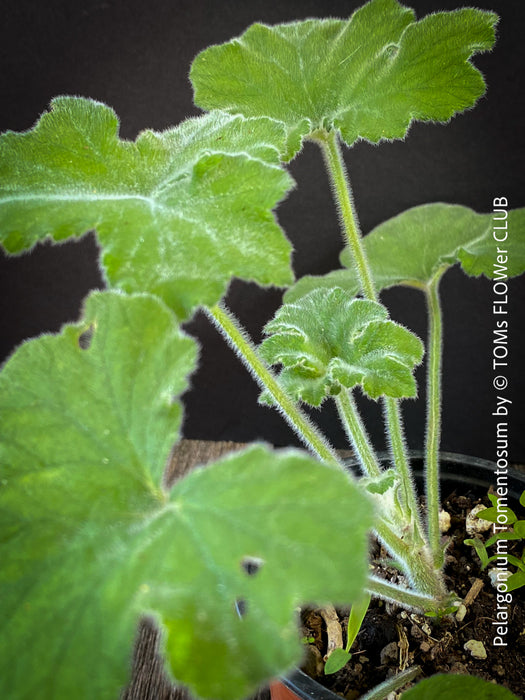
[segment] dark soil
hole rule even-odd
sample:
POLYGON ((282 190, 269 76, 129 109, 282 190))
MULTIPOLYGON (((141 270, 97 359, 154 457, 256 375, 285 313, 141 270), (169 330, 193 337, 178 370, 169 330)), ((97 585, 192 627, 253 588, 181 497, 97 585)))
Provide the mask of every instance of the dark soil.
MULTIPOLYGON (((303 669, 320 683, 342 697, 353 700, 379 683, 403 669, 417 664, 422 670, 422 678, 439 673, 454 673, 474 675, 506 687, 521 698, 525 690, 525 592, 523 588, 512 592, 512 601, 508 606, 499 601, 500 610, 507 610, 509 615, 505 636, 506 646, 495 646, 498 604, 497 593, 473 548, 464 544, 466 514, 480 502, 490 506, 487 498, 461 496, 451 493, 443 501, 443 507, 451 515, 451 526, 446 535, 450 540, 446 559, 445 578, 448 589, 455 592, 463 599, 470 592, 479 591, 468 607, 464 618, 460 623, 453 614, 438 621, 421 615, 408 612, 392 604, 373 600, 360 632, 352 648, 352 659, 338 674, 324 675, 323 655, 326 649, 326 636, 324 623, 318 612, 306 609, 302 615, 304 637, 316 639, 309 644, 303 669), (471 640, 481 642, 486 652, 486 659, 475 659, 463 646, 471 640)), ((508 542, 508 552, 520 558, 524 542, 508 542)), ((386 552, 374 542, 371 556, 377 561, 385 560, 386 552)), ((388 568, 386 572, 390 581, 403 583, 398 571, 388 568)), ((339 614, 344 637, 346 633, 347 611, 340 610, 339 614)), ((495 547, 489 553, 495 553, 495 547)))

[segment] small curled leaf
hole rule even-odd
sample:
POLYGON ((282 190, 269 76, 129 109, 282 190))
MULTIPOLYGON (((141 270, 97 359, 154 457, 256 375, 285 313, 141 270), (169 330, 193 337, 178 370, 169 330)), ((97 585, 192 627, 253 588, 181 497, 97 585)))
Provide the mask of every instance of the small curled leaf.
POLYGON ((388 312, 381 304, 372 301, 352 298, 342 289, 335 288, 328 291, 314 290, 294 304, 284 304, 264 330, 269 336, 261 344, 261 355, 271 364, 281 364, 280 381, 295 398, 318 407, 326 397, 337 395, 343 388, 350 389, 359 384, 368 396, 375 399, 382 395, 397 397, 414 397, 417 392, 412 369, 422 361, 423 346, 420 340, 408 330, 388 319, 388 312))

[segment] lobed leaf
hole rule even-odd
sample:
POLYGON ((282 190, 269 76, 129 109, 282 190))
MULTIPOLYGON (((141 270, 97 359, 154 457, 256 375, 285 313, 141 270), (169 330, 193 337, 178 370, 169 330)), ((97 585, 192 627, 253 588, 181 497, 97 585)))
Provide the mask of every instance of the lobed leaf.
POLYGON ((205 109, 217 108, 250 116, 268 116, 284 122, 288 133, 287 159, 293 157, 300 148, 302 139, 319 129, 338 129, 348 146, 361 137, 375 143, 383 139, 403 138, 413 120, 446 122, 458 112, 473 106, 486 89, 483 78, 470 62, 471 55, 491 49, 495 39, 494 28, 498 18, 494 13, 468 8, 450 12, 438 12, 416 22, 414 12, 393 0, 371 0, 346 20, 330 19, 312 19, 273 26, 254 24, 241 36, 221 45, 208 48, 199 54, 193 62, 190 77, 194 87, 196 104, 205 109))
POLYGON ((371 524, 370 505, 346 474, 294 451, 274 453, 260 445, 188 475, 169 491, 162 474, 181 423, 181 409, 177 398, 187 386, 187 375, 195 367, 196 345, 173 325, 173 314, 157 299, 147 295, 125 296, 111 291, 90 296, 82 323, 65 327, 60 336, 45 336, 22 345, 0 372, 0 614, 3 622, 0 643, 0 696, 11 700, 71 698, 105 700, 115 699, 126 682, 137 621, 144 612, 155 617, 163 630, 164 651, 175 678, 189 685, 198 696, 224 700, 244 697, 263 681, 300 661, 301 650, 294 609, 302 602, 336 600, 345 605, 361 595, 367 572, 367 531, 371 524), (314 556, 320 568, 311 567, 314 556))
MULTIPOLYGON (((493 213, 479 214, 464 206, 441 203, 434 203, 414 207, 380 224, 364 237, 364 246, 378 291, 396 285, 405 285, 421 288, 429 284, 438 271, 458 263, 467 275, 494 278, 501 274, 510 278, 525 273, 525 208, 509 210, 507 220, 495 222, 493 213), (508 240, 498 243, 493 236, 494 226, 507 226, 508 240)), ((360 287, 349 250, 345 249, 341 255, 341 261, 347 268, 318 277, 310 276, 303 278, 287 291, 285 298, 286 302, 293 302, 316 288, 328 289, 338 285, 352 295, 359 293, 360 287)))
POLYGON ((376 302, 352 298, 340 288, 327 290, 315 290, 295 303, 283 305, 264 329, 268 336, 261 345, 261 355, 270 363, 284 365, 279 379, 294 397, 315 406, 319 406, 328 395, 336 395, 344 388, 349 389, 359 384, 368 396, 375 399, 382 395, 401 397, 416 396, 417 390, 413 374, 414 366, 420 363, 423 355, 422 342, 406 329, 388 319, 387 309, 376 302))
POLYGON ((145 291, 160 296, 180 318, 187 318, 199 304, 212 305, 219 301, 234 275, 266 285, 285 286, 293 280, 290 262, 291 249, 271 211, 292 185, 291 177, 279 167, 279 154, 285 137, 282 125, 268 119, 247 119, 218 112, 186 121, 178 127, 161 133, 143 131, 134 142, 119 140, 117 115, 109 108, 92 100, 59 96, 31 131, 21 134, 6 132, 0 139, 0 242, 10 254, 27 250, 48 236, 58 241, 95 229, 102 249, 101 262, 110 284, 129 293, 145 291))

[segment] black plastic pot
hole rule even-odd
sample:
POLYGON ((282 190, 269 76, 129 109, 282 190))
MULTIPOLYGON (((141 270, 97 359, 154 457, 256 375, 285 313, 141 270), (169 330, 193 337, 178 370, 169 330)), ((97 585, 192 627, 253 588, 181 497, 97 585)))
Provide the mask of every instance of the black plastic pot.
MULTIPOLYGON (((444 497, 455 491, 463 495, 473 494, 479 496, 487 493, 491 485, 496 486, 495 463, 486 460, 450 453, 440 453, 441 495, 444 497)), ((298 698, 302 700, 340 700, 339 696, 328 690, 297 668, 286 678, 281 679, 282 683, 298 698)), ((509 468, 508 472, 509 506, 512 508, 518 505, 520 496, 525 489, 525 474, 509 468)), ((422 451, 414 451, 410 454, 413 467, 413 472, 418 489, 422 491, 423 483, 423 462, 424 456, 422 451)), ((357 462, 351 459, 347 465, 354 470, 358 470, 357 462)), ((388 455, 380 454, 381 461, 388 460, 388 455)))

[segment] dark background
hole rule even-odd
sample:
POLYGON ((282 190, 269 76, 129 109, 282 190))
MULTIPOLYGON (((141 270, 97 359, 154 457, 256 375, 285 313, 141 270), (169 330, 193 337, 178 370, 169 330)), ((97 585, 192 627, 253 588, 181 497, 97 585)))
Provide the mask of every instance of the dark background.
MULTIPOLYGON (((187 76, 193 56, 210 44, 223 42, 239 34, 253 21, 272 23, 315 16, 348 17, 362 0, 209 2, 193 0, 167 2, 122 0, 84 2, 4 0, 0 37, 0 131, 30 129, 54 95, 73 94, 95 98, 112 106, 121 118, 121 137, 133 139, 142 128, 163 129, 200 112, 192 104, 192 90, 187 76)), ((363 233, 410 206, 433 201, 457 202, 483 212, 491 210, 493 197, 507 196, 511 207, 525 206, 521 173, 524 152, 523 95, 524 44, 522 38, 525 9, 522 3, 480 0, 471 4, 500 13, 499 38, 494 52, 477 56, 474 61, 486 77, 489 91, 473 110, 456 117, 449 125, 414 124, 405 140, 373 146, 364 142, 345 152, 363 233)), ((445 321, 443 449, 494 458, 496 420, 491 416, 497 392, 492 388, 491 345, 493 324, 491 284, 486 280, 470 280, 455 268, 447 273, 442 285, 445 321)), ((57 247, 41 244, 30 254, 14 258, 0 257, 1 362, 26 337, 59 329, 63 323, 77 320, 84 296, 101 283, 94 237, 90 236, 57 247)), ((256 404, 258 391, 252 380, 201 313, 187 327, 203 344, 200 367, 185 398, 187 408, 184 433, 189 438, 246 441, 260 438, 278 445, 298 443, 278 414, 256 404)), ((294 258, 296 274, 323 273, 338 265, 340 242, 337 220, 319 151, 309 144, 289 167, 299 186, 278 209, 278 219, 297 249, 294 258)), ((523 409, 518 397, 525 388, 521 367, 524 337, 522 306, 525 299, 525 278, 511 282, 510 389, 504 395, 514 400, 510 424, 512 461, 525 461, 525 438, 522 427, 523 409)), ((258 341, 261 327, 279 304, 280 292, 236 281, 232 284, 227 302, 258 341)), ((382 295, 394 318, 426 337, 423 296, 414 291, 398 288, 382 295)), ((404 402, 409 446, 422 447, 425 412, 423 384, 419 401, 404 402)), ((380 408, 370 402, 361 402, 373 439, 380 448, 384 442, 380 408)), ((329 405, 318 418, 337 447, 345 447, 345 438, 329 405)), ((434 10, 456 9, 460 0, 427 0, 417 3, 418 18, 434 10)))

